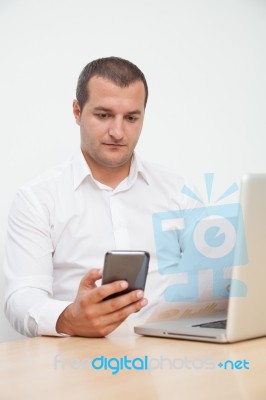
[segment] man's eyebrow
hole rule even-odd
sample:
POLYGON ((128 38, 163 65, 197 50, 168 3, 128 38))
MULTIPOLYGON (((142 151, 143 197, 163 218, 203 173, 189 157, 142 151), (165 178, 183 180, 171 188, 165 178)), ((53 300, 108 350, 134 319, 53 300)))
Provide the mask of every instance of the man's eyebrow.
POLYGON ((95 111, 101 111, 108 112, 112 112, 112 110, 111 109, 100 106, 99 107, 95 107, 94 110, 95 111))
POLYGON ((134 110, 127 113, 129 115, 133 114, 137 114, 140 115, 141 113, 141 111, 139 110, 134 110))
MULTIPOLYGON (((92 109, 95 111, 106 112, 110 113, 114 111, 113 110, 105 107, 99 106, 92 109)), ((137 115, 135 114, 140 115, 141 113, 141 111, 139 110, 132 110, 134 111, 129 111, 129 112, 125 114, 130 115, 137 115)))

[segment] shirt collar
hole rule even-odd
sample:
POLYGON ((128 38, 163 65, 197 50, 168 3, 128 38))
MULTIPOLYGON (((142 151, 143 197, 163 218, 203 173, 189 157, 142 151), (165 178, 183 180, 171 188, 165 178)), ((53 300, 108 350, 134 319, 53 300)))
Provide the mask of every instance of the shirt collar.
MULTIPOLYGON (((72 164, 74 184, 74 190, 76 190, 84 180, 87 176, 91 176, 93 179, 92 173, 82 153, 81 149, 79 149, 75 154, 72 159, 72 164)), ((139 175, 144 179, 147 184, 149 184, 149 180, 147 174, 145 170, 142 162, 138 156, 134 153, 131 164, 130 171, 128 178, 128 185, 132 185, 135 181, 139 175)))
POLYGON ((147 173, 144 168, 142 161, 136 153, 134 153, 131 164, 130 170, 129 177, 128 176, 129 183, 136 179, 139 174, 144 180, 148 185, 149 183, 149 179, 147 173))
POLYGON ((72 161, 73 176, 74 190, 76 190, 87 176, 92 175, 91 171, 82 153, 81 149, 78 149, 76 153, 74 155, 72 161))

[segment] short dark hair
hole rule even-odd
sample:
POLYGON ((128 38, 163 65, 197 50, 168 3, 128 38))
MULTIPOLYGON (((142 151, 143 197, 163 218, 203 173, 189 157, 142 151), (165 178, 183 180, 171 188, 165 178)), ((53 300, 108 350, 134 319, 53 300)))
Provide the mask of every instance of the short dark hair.
POLYGON ((104 58, 97 59, 89 63, 85 66, 80 74, 77 85, 76 92, 76 96, 81 112, 89 97, 88 89, 87 85, 90 79, 94 76, 98 76, 109 80, 118 86, 122 87, 126 87, 133 83, 137 81, 142 81, 144 85, 145 90, 145 94, 144 107, 146 107, 148 96, 148 86, 144 75, 140 69, 136 65, 129 61, 118 57, 108 57, 104 58))

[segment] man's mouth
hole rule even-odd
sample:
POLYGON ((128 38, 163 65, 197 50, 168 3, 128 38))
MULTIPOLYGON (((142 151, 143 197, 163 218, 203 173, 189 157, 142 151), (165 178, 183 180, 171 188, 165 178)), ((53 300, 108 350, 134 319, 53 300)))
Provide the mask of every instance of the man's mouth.
POLYGON ((104 145, 116 147, 121 147, 126 146, 126 144, 120 143, 103 143, 104 145))

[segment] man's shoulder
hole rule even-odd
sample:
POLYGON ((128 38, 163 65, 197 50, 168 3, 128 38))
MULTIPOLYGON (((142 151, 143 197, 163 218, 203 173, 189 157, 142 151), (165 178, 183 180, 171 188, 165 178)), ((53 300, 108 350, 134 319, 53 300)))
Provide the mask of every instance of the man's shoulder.
POLYGON ((141 162, 141 167, 143 172, 147 177, 149 179, 158 181, 159 180, 163 182, 180 185, 183 186, 185 183, 187 179, 172 168, 158 164, 158 163, 141 159, 140 164, 141 162))
POLYGON ((150 185, 157 193, 163 194, 168 200, 172 198, 177 200, 181 208, 189 208, 202 207, 202 203, 198 195, 198 191, 195 185, 188 176, 180 174, 173 169, 169 167, 161 165, 157 163, 144 160, 141 160, 141 169, 146 179, 150 185))
POLYGON ((44 185, 60 180, 65 174, 70 174, 71 172, 71 163, 72 157, 71 157, 66 160, 51 167, 46 169, 45 171, 31 179, 25 183, 23 184, 21 188, 28 189, 44 185))

